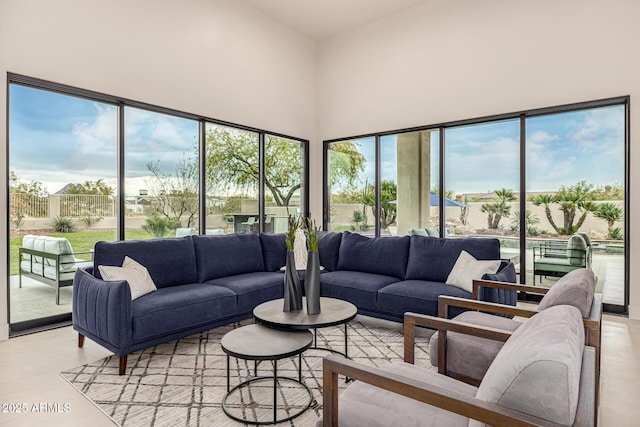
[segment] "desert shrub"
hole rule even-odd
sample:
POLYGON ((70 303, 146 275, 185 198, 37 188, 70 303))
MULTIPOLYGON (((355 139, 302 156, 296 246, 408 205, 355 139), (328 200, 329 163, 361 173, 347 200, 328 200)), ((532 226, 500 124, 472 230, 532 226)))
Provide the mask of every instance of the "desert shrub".
POLYGON ((71 218, 57 216, 51 220, 51 226, 55 232, 64 233, 72 233, 75 229, 75 224, 71 218))

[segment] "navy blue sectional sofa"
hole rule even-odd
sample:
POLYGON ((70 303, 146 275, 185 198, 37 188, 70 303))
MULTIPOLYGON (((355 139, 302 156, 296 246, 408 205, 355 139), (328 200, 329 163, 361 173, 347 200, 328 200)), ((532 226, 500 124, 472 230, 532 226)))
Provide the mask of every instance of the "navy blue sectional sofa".
MULTIPOLYGON (((283 275, 280 269, 285 263, 286 248, 284 235, 248 233, 219 236, 197 236, 139 241, 97 242, 94 251, 94 266, 76 271, 73 287, 73 327, 79 334, 79 346, 86 336, 120 356, 120 374, 124 374, 128 354, 155 345, 251 317, 253 308, 262 302, 283 297, 283 275), (127 281, 103 281, 99 272, 98 265, 121 266, 126 255, 147 268, 158 289, 132 301, 127 281)), ((372 238, 346 232, 324 234, 319 241, 320 262, 326 268, 321 277, 321 292, 323 296, 339 298, 354 303, 362 314, 401 322, 406 311, 437 315, 437 300, 439 295, 470 297, 470 293, 444 283, 461 251, 465 250, 478 259, 499 259, 499 243, 497 239, 445 239, 416 236, 372 238)), ((492 289, 481 299, 515 305, 515 293, 492 289)), ((515 271, 512 264, 504 263, 496 275, 485 275, 484 279, 515 282, 515 271)))

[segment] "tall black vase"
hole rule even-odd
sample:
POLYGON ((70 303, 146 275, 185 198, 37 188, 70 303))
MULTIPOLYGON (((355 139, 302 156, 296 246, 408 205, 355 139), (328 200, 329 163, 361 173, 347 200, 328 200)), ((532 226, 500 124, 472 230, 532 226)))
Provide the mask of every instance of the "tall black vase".
POLYGON ((321 309, 320 304, 320 264, 318 251, 308 251, 308 257, 304 283, 307 309, 307 314, 311 315, 320 313, 321 309))
POLYGON ((284 280, 284 304, 283 311, 288 312, 288 311, 302 310, 302 289, 297 270, 296 270, 294 254, 293 252, 287 252, 284 280))

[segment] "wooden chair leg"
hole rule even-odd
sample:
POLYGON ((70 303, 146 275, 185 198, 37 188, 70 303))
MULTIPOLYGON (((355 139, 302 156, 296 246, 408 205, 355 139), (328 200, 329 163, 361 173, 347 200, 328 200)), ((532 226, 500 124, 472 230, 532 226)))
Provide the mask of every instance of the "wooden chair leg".
POLYGON ((78 334, 78 347, 81 348, 83 347, 84 343, 85 336, 81 334, 78 334))
POLYGON ((127 355, 123 355, 125 356, 120 356, 119 361, 119 375, 124 375, 125 373, 127 362, 127 355))

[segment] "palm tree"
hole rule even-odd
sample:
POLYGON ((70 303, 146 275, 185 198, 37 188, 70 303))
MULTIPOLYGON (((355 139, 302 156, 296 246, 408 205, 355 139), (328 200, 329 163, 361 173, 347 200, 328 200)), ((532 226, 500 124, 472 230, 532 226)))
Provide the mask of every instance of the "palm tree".
POLYGON ((506 203, 516 200, 513 190, 504 188, 500 190, 495 190, 494 193, 497 200, 492 203, 486 203, 481 206, 481 212, 488 214, 488 229, 499 229, 499 224, 502 218, 507 218, 510 216, 511 206, 506 203))
POLYGON ((558 199, 556 195, 546 194, 539 194, 531 199, 531 202, 536 206, 543 205, 545 210, 546 217, 552 227, 556 232, 556 233, 561 234, 559 229, 555 223, 552 217, 551 213, 550 204, 558 202, 558 199))
POLYGON ((598 218, 602 219, 606 221, 608 226, 608 235, 611 239, 614 228, 614 223, 621 220, 624 218, 624 214, 623 209, 612 203, 604 203, 600 204, 597 210, 593 211, 593 215, 598 218))
POLYGON ((496 213, 497 207, 495 203, 486 203, 481 205, 481 212, 489 214, 488 215, 488 229, 492 229, 493 227, 494 221, 494 217, 496 213))

